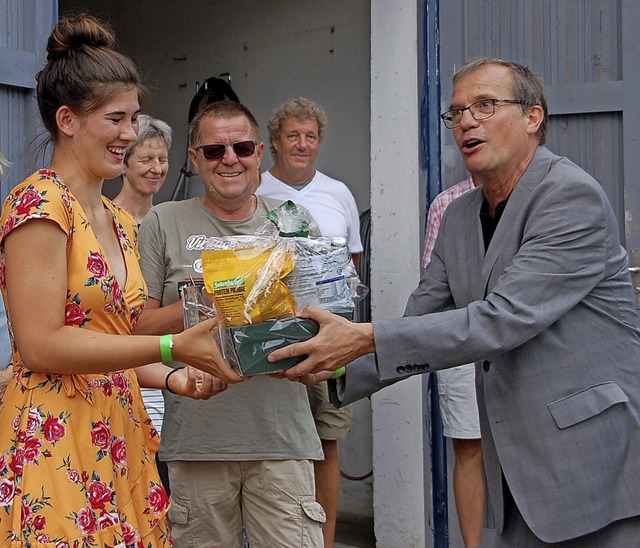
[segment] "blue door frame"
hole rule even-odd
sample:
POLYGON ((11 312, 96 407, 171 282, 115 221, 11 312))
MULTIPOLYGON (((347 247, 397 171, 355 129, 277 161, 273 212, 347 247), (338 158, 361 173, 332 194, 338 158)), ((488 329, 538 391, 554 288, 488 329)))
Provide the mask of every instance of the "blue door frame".
MULTIPOLYGON (((441 190, 440 168, 441 164, 440 137, 440 107, 439 16, 439 0, 425 0, 423 28, 423 70, 424 74, 421 101, 421 166, 426 176, 426 201, 427 207, 441 190)), ((427 421, 431 468, 433 521, 432 531, 434 548, 447 548, 449 544, 448 516, 447 463, 447 454, 438 399, 437 380, 435 373, 430 373, 428 381, 428 388, 427 392, 429 400, 427 421)))

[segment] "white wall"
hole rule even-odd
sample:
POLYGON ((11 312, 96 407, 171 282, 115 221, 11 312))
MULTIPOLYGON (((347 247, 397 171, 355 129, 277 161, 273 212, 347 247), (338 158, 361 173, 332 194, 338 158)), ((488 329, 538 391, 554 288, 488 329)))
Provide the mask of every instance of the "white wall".
MULTIPOLYGON (((116 31, 119 48, 137 61, 151 92, 149 113, 168 122, 174 130, 175 140, 170 155, 170 173, 164 188, 157 196, 158 201, 168 200, 185 160, 189 106, 196 90, 196 83, 225 72, 231 73, 233 89, 254 114, 263 130, 262 139, 267 138, 266 124, 274 108, 287 99, 300 95, 314 99, 327 110, 329 123, 317 164, 317 168, 345 182, 353 192, 361 212, 369 207, 369 2, 364 0, 324 0, 296 3, 285 0, 183 0, 179 1, 129 0, 60 0, 60 14, 77 6, 110 20, 116 31)), ((201 187, 197 176, 190 185, 194 196, 200 194, 201 187)), ((273 165, 268 153, 263 161, 265 169, 273 165)))

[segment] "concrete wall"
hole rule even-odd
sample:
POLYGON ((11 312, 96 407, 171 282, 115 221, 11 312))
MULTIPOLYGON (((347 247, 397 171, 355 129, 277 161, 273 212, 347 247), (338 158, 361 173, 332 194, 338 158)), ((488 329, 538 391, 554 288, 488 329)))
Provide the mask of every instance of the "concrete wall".
MULTIPOLYGON (((300 95, 314 99, 327 110, 329 123, 317 164, 317 168, 345 182, 353 192, 361 212, 369 207, 369 2, 364 0, 342 1, 329 0, 295 3, 285 0, 258 2, 251 0, 193 0, 169 1, 145 0, 104 2, 100 0, 60 0, 60 13, 75 9, 82 9, 109 20, 116 31, 119 48, 138 62, 150 91, 149 114, 164 120, 173 127, 175 138, 170 155, 170 173, 164 188, 157 196, 158 201, 168 200, 185 160, 189 106, 196 90, 196 83, 223 73, 230 73, 232 88, 255 115, 266 139, 266 124, 274 108, 286 99, 300 95)), ((201 188, 198 176, 190 182, 191 195, 199 195, 201 188)), ((263 163, 265 168, 272 166, 271 157, 267 154, 263 163)))
MULTIPOLYGON (((372 314, 374 320, 401 316, 408 296, 419 280, 423 185, 419 159, 420 133, 419 129, 418 70, 418 6, 414 0, 372 1, 371 46, 371 213, 372 239, 371 260, 372 314)), ((428 468, 423 450, 425 431, 423 404, 425 400, 423 385, 427 377, 413 377, 372 395, 373 425, 374 494, 375 533, 379 547, 423 547, 432 545, 427 532, 425 481, 429 481, 428 468)))

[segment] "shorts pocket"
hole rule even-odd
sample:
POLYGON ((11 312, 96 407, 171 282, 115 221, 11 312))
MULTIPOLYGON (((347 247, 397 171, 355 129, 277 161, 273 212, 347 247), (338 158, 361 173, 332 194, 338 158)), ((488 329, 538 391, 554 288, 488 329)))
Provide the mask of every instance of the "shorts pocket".
POLYGON ((615 382, 611 381, 596 385, 547 404, 549 410, 559 428, 563 429, 596 416, 615 404, 624 403, 629 401, 628 397, 615 382))
POLYGON ((310 498, 300 500, 300 506, 302 510, 302 527, 301 548, 323 548, 324 542, 322 532, 322 527, 326 520, 326 514, 322 506, 315 500, 310 498))
POLYGON ((179 504, 171 500, 171 505, 168 512, 168 517, 171 523, 178 525, 185 525, 188 523, 189 515, 189 508, 185 506, 179 504))
POLYGON ((311 500, 301 500, 301 506, 304 513, 308 518, 323 525, 326 521, 326 514, 323 508, 317 501, 311 500))

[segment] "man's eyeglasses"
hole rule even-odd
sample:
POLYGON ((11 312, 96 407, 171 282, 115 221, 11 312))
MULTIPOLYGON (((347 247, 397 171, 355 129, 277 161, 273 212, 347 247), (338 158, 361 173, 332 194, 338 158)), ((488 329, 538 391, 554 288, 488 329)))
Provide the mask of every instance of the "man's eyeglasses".
POLYGON ((220 160, 224 157, 227 147, 231 147, 237 157, 243 158, 252 156, 255 152, 258 143, 254 140, 247 140, 243 141, 239 141, 231 144, 212 144, 202 145, 195 147, 195 150, 202 150, 203 156, 208 160, 220 160))
POLYGON ((484 99, 473 103, 463 108, 452 109, 441 114, 441 118, 447 128, 452 129, 459 126, 463 115, 468 109, 472 116, 476 120, 483 120, 492 117, 495 113, 496 105, 501 103, 506 104, 523 104, 523 101, 518 99, 484 99))

